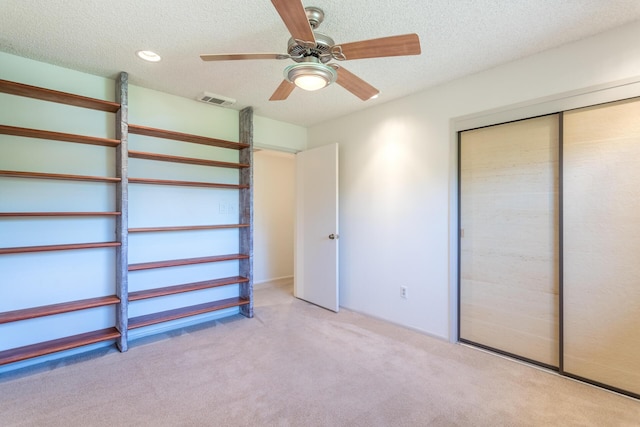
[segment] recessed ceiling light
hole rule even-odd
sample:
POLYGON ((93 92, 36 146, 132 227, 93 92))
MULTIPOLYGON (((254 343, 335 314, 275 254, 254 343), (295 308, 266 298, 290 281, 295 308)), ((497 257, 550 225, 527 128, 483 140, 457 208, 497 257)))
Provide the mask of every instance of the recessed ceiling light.
POLYGON ((161 58, 159 55, 152 51, 146 50, 141 50, 136 52, 137 56, 142 59, 146 61, 153 62, 157 62, 161 60, 161 58))

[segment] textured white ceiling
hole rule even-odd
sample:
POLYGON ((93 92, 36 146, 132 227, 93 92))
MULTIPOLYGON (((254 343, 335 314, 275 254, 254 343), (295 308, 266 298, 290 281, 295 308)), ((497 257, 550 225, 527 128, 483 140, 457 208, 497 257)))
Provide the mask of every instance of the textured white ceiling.
POLYGON ((226 62, 202 62, 198 55, 202 53, 285 53, 289 34, 269 0, 236 1, 231 0, 2 0, 0 4, 0 50, 10 53, 94 74, 113 78, 121 71, 127 71, 132 84, 190 98, 206 91, 237 99, 234 109, 252 105, 258 115, 304 126, 315 124, 425 89, 431 86, 586 37, 640 18, 640 0, 347 0, 304 0, 305 6, 317 6, 325 11, 325 21, 318 29, 340 43, 416 32, 423 48, 420 56, 367 59, 342 62, 343 66, 379 89, 382 93, 378 99, 363 102, 336 84, 315 93, 295 90, 287 101, 269 102, 269 98, 283 78, 283 70, 291 61, 262 60, 226 62), (135 52, 142 49, 154 50, 164 58, 160 63, 146 63, 136 57, 135 52))

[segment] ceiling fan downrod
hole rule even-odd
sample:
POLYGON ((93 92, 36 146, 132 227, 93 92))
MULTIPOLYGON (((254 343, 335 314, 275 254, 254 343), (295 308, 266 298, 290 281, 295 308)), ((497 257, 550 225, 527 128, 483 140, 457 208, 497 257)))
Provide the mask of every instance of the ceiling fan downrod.
POLYGON ((317 29, 324 19, 324 13, 321 8, 313 7, 306 7, 305 9, 306 15, 310 25, 313 30, 317 29))

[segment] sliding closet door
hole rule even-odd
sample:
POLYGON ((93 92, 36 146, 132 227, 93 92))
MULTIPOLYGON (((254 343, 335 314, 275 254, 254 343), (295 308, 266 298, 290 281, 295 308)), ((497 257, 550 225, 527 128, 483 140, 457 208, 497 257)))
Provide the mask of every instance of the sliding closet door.
POLYGON ((563 210, 564 308, 564 372, 640 395, 640 100, 631 100, 571 111, 564 114, 563 210))
POLYGON ((558 114, 462 132, 460 136, 460 219, 461 226, 460 253, 460 339, 515 355, 549 366, 558 366, 558 185, 558 137, 559 133, 558 114))

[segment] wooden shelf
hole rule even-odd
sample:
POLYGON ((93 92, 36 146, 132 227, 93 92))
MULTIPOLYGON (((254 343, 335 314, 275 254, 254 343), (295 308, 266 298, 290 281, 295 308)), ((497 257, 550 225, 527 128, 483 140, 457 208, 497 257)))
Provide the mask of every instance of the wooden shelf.
POLYGON ((119 212, 0 212, 0 217, 75 217, 79 216, 81 217, 104 216, 118 216, 122 214, 119 212))
POLYGON ((248 255, 240 254, 232 254, 230 255, 223 255, 204 257, 170 260, 151 262, 132 264, 128 266, 128 271, 136 271, 150 269, 180 266, 207 263, 235 260, 246 259, 250 257, 248 255))
POLYGON ((249 227, 249 224, 227 224, 223 225, 211 225, 189 226, 173 226, 153 227, 131 228, 127 229, 129 233, 147 232, 156 232, 179 231, 199 230, 222 229, 227 229, 249 227))
POLYGON ((129 150, 128 154, 129 158, 133 158, 149 160, 169 162, 189 164, 216 167, 240 169, 249 167, 249 165, 245 164, 226 162, 196 158, 184 157, 161 154, 152 153, 129 150))
POLYGON ((249 147, 249 144, 238 143, 214 138, 188 134, 172 131, 164 130, 131 124, 129 124, 128 129, 129 133, 174 140, 205 145, 239 150, 249 147))
POLYGON ((118 242, 105 242, 103 243, 91 243, 71 244, 55 245, 33 246, 6 248, 0 248, 0 255, 10 254, 38 252, 55 251, 69 250, 114 247, 122 245, 118 242))
POLYGON ((119 338, 121 334, 115 327, 104 329, 44 342, 26 346, 3 351, 0 352, 0 365, 11 363, 78 347, 119 338))
POLYGON ((89 181, 98 182, 120 182, 121 178, 109 177, 89 176, 81 175, 59 174, 51 173, 29 172, 18 171, 0 170, 0 176, 24 178, 46 179, 61 180, 89 181))
POLYGON ((120 109, 120 104, 113 102, 52 90, 5 80, 0 80, 0 92, 26 97, 75 106, 85 108, 114 113, 120 109))
POLYGON ((0 313, 0 324, 23 320, 64 313, 109 305, 119 304, 120 300, 117 296, 105 296, 100 297, 75 301, 55 304, 31 308, 11 311, 0 313))
POLYGON ((9 126, 5 125, 0 125, 0 134, 4 134, 24 137, 77 143, 110 147, 115 147, 120 144, 120 140, 81 135, 34 129, 9 126))
POLYGON ((236 297, 227 299, 171 310, 130 318, 128 324, 128 329, 134 329, 159 323, 196 315, 228 308, 240 306, 251 303, 248 299, 236 297))
POLYGON ((249 185, 226 184, 192 181, 166 180, 146 178, 128 178, 129 184, 142 184, 159 185, 176 186, 199 187, 210 188, 233 189, 245 189, 249 188, 249 185))
POLYGON ((248 282, 249 279, 240 276, 196 282, 172 286, 133 292, 128 293, 128 297, 129 301, 134 301, 151 298, 206 289, 240 283, 248 282))

